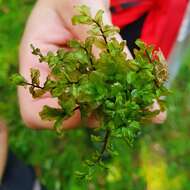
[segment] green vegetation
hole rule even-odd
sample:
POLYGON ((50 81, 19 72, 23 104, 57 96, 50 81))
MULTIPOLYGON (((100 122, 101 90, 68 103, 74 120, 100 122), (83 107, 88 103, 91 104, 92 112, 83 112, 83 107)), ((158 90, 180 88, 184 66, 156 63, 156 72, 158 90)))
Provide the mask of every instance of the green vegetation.
MULTIPOLYGON (((190 189, 190 161, 188 156, 190 149, 189 133, 190 131, 189 126, 190 120, 189 116, 190 108, 190 101, 189 97, 190 91, 190 68, 189 64, 190 56, 187 51, 179 74, 173 85, 173 93, 168 100, 169 113, 167 123, 157 126, 152 125, 143 127, 141 135, 132 148, 121 141, 117 142, 116 147, 119 152, 120 157, 115 157, 111 164, 111 171, 107 173, 98 176, 94 181, 80 185, 73 174, 75 170, 81 170, 81 159, 92 151, 91 147, 93 146, 88 138, 89 130, 76 130, 75 133, 70 133, 65 137, 58 137, 54 133, 47 131, 36 132, 24 127, 19 114, 16 96, 16 89, 10 86, 9 77, 14 73, 18 71, 18 46, 22 33, 26 19, 33 5, 33 1, 25 0, 10 0, 9 2, 5 1, 0 1, 0 66, 0 117, 5 118, 9 127, 10 135, 10 146, 18 156, 26 162, 32 164, 35 168, 41 180, 48 188, 57 190, 61 189, 76 190, 96 189, 115 190, 144 190, 148 188, 151 190, 159 189, 168 190, 186 190, 190 189)), ((106 157, 107 161, 111 158, 106 157)))
MULTIPOLYGON (((68 46, 72 50, 59 49, 56 53, 48 51, 47 55, 43 55, 39 48, 31 46, 33 54, 39 57, 39 62, 47 62, 51 71, 43 85, 40 85, 40 71, 32 67, 30 72, 31 78, 31 82, 27 81, 19 74, 13 75, 12 80, 16 85, 28 87, 30 93, 34 99, 41 97, 48 92, 54 97, 58 99, 59 108, 55 108, 45 105, 39 114, 43 120, 54 121, 54 129, 63 135, 62 122, 72 116, 76 110, 80 108, 81 116, 82 121, 87 121, 91 115, 95 115, 99 121, 99 127, 91 131, 91 141, 97 144, 101 147, 94 151, 93 155, 84 161, 87 170, 83 172, 75 172, 78 178, 90 181, 93 177, 96 170, 100 168, 106 170, 110 168, 104 162, 105 153, 111 156, 118 154, 114 142, 122 138, 127 144, 132 145, 140 130, 140 126, 148 122, 161 111, 165 111, 165 102, 162 97, 170 93, 164 85, 168 77, 167 65, 161 51, 154 51, 153 46, 147 45, 138 39, 136 42, 140 50, 134 50, 135 56, 133 60, 129 60, 124 50, 126 45, 125 41, 119 42, 114 36, 119 33, 119 29, 114 26, 104 25, 103 20, 103 11, 99 10, 93 19, 89 7, 82 5, 77 7, 79 15, 74 16, 72 19, 74 25, 78 24, 89 25, 89 35, 83 43, 74 39, 67 42, 68 46), (159 103, 161 110, 150 111, 150 108, 155 100, 159 103), (99 56, 96 58, 92 52, 95 45, 100 51, 99 56)), ((83 129, 86 122, 83 122, 83 129)))

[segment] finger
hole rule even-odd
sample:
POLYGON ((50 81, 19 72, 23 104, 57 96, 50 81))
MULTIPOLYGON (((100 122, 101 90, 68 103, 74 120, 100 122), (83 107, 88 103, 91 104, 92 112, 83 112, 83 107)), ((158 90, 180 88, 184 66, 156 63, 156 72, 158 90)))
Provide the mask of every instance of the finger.
POLYGON ((87 120, 88 124, 88 127, 91 128, 96 128, 100 127, 100 122, 98 118, 93 114, 88 118, 88 122, 87 120))
POLYGON ((156 124, 160 124, 164 123, 167 117, 167 112, 165 111, 163 112, 161 112, 156 116, 152 119, 152 123, 156 124))
POLYGON ((65 24, 67 26, 74 36, 81 40, 85 40, 88 35, 87 32, 89 28, 89 26, 82 25, 74 26, 71 21, 71 20, 73 16, 79 14, 77 13, 75 8, 76 6, 85 5, 89 7, 90 7, 92 15, 95 15, 98 10, 101 9, 105 11, 104 18, 104 22, 108 24, 111 24, 111 18, 106 9, 106 7, 103 1, 101 0, 95 0, 97 1, 91 0, 66 0, 64 1, 58 1, 57 10, 65 24))
MULTIPOLYGON (((29 91, 21 87, 19 87, 19 97, 20 101, 21 113, 23 119, 25 123, 29 128, 38 129, 52 129, 54 122, 46 121, 42 120, 39 114, 39 112, 41 112, 43 108, 43 106, 47 105, 53 108, 57 108, 59 107, 57 99, 49 96, 45 96, 41 98, 35 99, 33 99, 31 95, 27 92, 29 91)), ((63 129, 75 128, 79 124, 81 119, 79 110, 76 110, 72 116, 64 121, 63 124, 63 129)))
MULTIPOLYGON (((156 124, 160 124, 164 123, 165 119, 166 121, 167 116, 167 112, 165 111, 162 112, 162 110, 160 113, 153 118, 152 119, 152 123, 156 124)), ((154 102, 150 110, 151 111, 153 111, 160 110, 160 107, 157 101, 154 101, 154 102)))

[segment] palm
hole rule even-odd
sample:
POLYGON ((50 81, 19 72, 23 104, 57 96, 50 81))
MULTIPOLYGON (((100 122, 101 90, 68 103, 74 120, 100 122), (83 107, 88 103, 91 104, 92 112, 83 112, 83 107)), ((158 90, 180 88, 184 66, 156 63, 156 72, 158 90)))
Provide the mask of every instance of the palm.
MULTIPOLYGON (((41 82, 44 82, 49 72, 49 68, 46 64, 42 64, 31 54, 30 43, 37 47, 41 49, 43 53, 50 51, 55 51, 59 48, 65 46, 68 40, 74 37, 64 26, 63 22, 59 16, 54 9, 50 8, 48 6, 44 6, 37 5, 34 9, 28 22, 26 28, 21 44, 20 51, 20 71, 23 76, 30 82, 30 68, 34 67, 39 69, 41 73, 41 82)), ((58 107, 57 100, 51 97, 47 94, 41 98, 36 100, 33 100, 27 89, 21 87, 19 90, 19 96, 21 108, 21 113, 26 121, 27 125, 31 127, 42 128, 49 128, 53 125, 49 122, 45 122, 41 120, 38 114, 42 109, 43 106, 47 104, 53 107, 58 107)), ((64 124, 66 128, 74 127, 80 120, 80 112, 77 110, 75 114, 69 121, 65 121, 64 124)))

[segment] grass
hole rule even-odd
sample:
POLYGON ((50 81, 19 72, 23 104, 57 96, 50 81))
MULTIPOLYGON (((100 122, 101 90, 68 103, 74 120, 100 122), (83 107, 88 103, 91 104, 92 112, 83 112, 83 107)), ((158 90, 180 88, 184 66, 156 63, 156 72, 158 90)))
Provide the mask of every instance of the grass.
POLYGON ((0 0, 0 93, 0 117, 6 119, 10 134, 9 144, 11 149, 16 153, 19 158, 23 160, 28 164, 33 164, 42 183, 46 185, 48 189, 61 190, 65 189, 70 190, 91 190, 96 189, 105 190, 146 190, 155 190, 159 189, 168 190, 186 190, 190 189, 190 161, 189 157, 190 153, 190 119, 189 115, 190 111, 190 101, 189 97, 190 91, 190 66, 189 62, 190 58, 190 48, 185 54, 181 68, 177 77, 172 86, 172 93, 168 100, 168 118, 165 124, 156 126, 152 125, 148 126, 143 126, 142 135, 137 141, 133 148, 131 148, 121 142, 116 143, 120 153, 120 157, 115 157, 113 161, 110 165, 111 169, 107 174, 103 174, 90 183, 79 184, 73 174, 75 170, 81 168, 80 161, 84 155, 91 151, 88 136, 88 131, 78 130, 71 132, 64 138, 57 137, 54 133, 47 131, 38 132, 25 128, 20 117, 15 88, 10 86, 9 77, 14 73, 18 71, 18 48, 26 20, 34 3, 34 0, 10 0, 8 1, 0 0))

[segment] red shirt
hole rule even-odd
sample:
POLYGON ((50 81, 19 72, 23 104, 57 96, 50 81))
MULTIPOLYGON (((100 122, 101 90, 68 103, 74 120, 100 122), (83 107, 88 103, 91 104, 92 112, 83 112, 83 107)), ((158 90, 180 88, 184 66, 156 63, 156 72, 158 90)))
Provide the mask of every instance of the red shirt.
POLYGON ((141 39, 147 43, 154 44, 157 48, 161 48, 165 56, 168 57, 171 51, 172 47, 175 42, 185 11, 187 6, 188 0, 111 0, 112 18, 113 23, 121 28, 126 25, 140 18, 143 14, 148 13, 148 15, 144 23, 141 35, 141 39))

